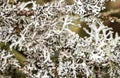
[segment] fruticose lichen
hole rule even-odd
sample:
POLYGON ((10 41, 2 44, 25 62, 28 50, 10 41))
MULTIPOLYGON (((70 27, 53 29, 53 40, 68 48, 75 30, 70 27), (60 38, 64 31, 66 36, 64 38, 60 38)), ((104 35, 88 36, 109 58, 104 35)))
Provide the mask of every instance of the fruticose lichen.
POLYGON ((112 28, 110 28, 104 25, 102 20, 99 17, 99 12, 105 8, 104 5, 107 0, 73 0, 74 3, 68 6, 65 0, 56 0, 54 1, 49 3, 45 3, 44 5, 35 4, 37 3, 34 1, 30 1, 25 3, 23 2, 19 2, 18 4, 14 5, 8 4, 7 2, 3 2, 0 6, 0 42, 6 43, 10 44, 9 48, 11 49, 9 50, 15 49, 26 57, 25 65, 21 65, 17 59, 12 57, 14 56, 15 58, 15 55, 5 51, 5 49, 1 49, 0 52, 0 72, 3 72, 7 66, 11 64, 11 63, 16 66, 13 67, 17 68, 25 74, 26 74, 26 78, 101 78, 110 77, 115 78, 120 77, 120 69, 119 71, 120 63, 120 38, 116 32, 115 37, 113 34, 112 28), (88 27, 89 28, 84 28, 84 31, 89 35, 85 37, 81 37, 76 33, 70 30, 69 27, 70 25, 74 26, 78 26, 80 28, 82 27, 81 24, 76 24, 72 21, 76 21, 77 20, 84 21, 88 27), (26 6, 30 4, 32 4, 32 8, 30 8, 26 6))

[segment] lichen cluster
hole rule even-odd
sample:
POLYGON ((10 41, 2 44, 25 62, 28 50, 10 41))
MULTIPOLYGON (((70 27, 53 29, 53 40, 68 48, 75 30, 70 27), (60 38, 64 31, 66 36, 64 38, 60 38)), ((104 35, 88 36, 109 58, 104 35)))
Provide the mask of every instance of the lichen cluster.
POLYGON ((0 74, 4 76, 7 67, 12 64, 11 68, 14 68, 23 73, 26 77, 27 78, 101 78, 110 77, 115 78, 120 77, 120 69, 119 71, 120 63, 120 38, 117 32, 114 37, 112 29, 104 25, 102 20, 99 17, 99 12, 105 8, 104 5, 107 1, 108 0, 73 0, 73 3, 69 5, 67 3, 65 0, 55 0, 55 1, 48 3, 46 3, 43 5, 36 4, 36 1, 20 2, 15 5, 4 2, 0 4, 0 43, 9 44, 8 48, 10 49, 1 48, 0 53, 0 70, 0 74), (78 21, 76 20, 84 21, 86 24, 88 28, 83 28, 83 29, 88 35, 89 36, 82 37, 77 34, 69 29, 69 26, 72 25, 72 26, 82 28, 82 26, 83 25, 74 23, 74 21, 78 21), (25 61, 20 61, 14 52, 12 52, 15 48, 19 53, 25 57, 25 61), (33 7, 28 7, 29 4, 33 5, 31 6, 33 7))

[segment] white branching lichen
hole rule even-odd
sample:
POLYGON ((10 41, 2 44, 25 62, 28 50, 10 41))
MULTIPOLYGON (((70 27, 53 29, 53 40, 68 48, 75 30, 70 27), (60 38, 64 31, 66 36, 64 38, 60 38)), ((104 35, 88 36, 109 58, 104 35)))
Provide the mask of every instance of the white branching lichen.
MULTIPOLYGON (((56 0, 52 2, 42 5, 36 4, 36 2, 35 1, 31 1, 24 3, 19 2, 18 4, 11 6, 12 5, 6 3, 0 4, 0 42, 9 43, 10 45, 9 47, 11 51, 13 48, 16 49, 22 53, 26 58, 26 64, 22 67, 19 68, 22 72, 26 74, 28 78, 82 78, 82 77, 86 78, 90 77, 95 78, 103 78, 107 73, 108 77, 120 77, 120 71, 118 70, 120 66, 120 38, 116 32, 116 34, 114 38, 112 28, 109 28, 103 24, 103 23, 99 17, 98 17, 101 10, 105 9, 104 5, 107 0, 73 0, 74 3, 68 6, 65 0, 56 0), (79 35, 69 29, 70 24, 71 25, 81 27, 80 24, 76 24, 73 22, 78 20, 82 21, 81 20, 85 22, 89 28, 90 29, 84 28, 85 32, 90 36, 83 37, 85 38, 79 36, 79 35), (33 4, 32 8, 28 8, 27 5, 29 4, 33 4), (105 69, 105 71, 102 70, 105 69)), ((10 64, 6 61, 11 61, 12 57, 12 55, 8 51, 6 56, 6 50, 0 50, 0 59, 1 63, 0 67, 0 71, 5 70, 5 68, 10 64)), ((12 63, 17 66, 17 63, 19 66, 19 63, 13 61, 12 59, 12 63)))
POLYGON ((14 57, 14 55, 9 52, 8 52, 4 50, 1 50, 0 48, 0 72, 5 72, 6 68, 7 70, 7 67, 11 66, 20 68, 18 67, 20 67, 18 62, 14 57))

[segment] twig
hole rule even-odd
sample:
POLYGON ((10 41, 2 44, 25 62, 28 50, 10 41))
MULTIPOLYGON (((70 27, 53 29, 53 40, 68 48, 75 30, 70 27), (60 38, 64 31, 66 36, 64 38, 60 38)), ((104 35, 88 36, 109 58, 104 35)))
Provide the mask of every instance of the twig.
POLYGON ((105 12, 100 13, 100 18, 104 20, 108 20, 112 22, 116 22, 120 23, 120 19, 118 17, 112 16, 110 15, 115 14, 116 14, 120 13, 120 9, 114 9, 116 10, 112 10, 105 12))

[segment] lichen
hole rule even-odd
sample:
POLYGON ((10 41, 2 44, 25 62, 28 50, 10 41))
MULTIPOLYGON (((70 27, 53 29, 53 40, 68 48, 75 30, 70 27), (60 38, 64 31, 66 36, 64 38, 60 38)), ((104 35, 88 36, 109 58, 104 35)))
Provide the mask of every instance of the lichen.
POLYGON ((6 70, 6 67, 11 64, 7 61, 11 61, 13 65, 18 66, 18 70, 25 74, 26 74, 26 78, 83 78, 81 77, 90 78, 88 77, 97 78, 101 78, 105 76, 105 74, 106 74, 111 77, 120 77, 119 69, 120 65, 119 56, 120 58, 120 38, 117 32, 114 38, 112 29, 104 25, 102 20, 99 17, 99 12, 105 8, 104 5, 107 0, 73 0, 73 4, 69 5, 68 6, 65 0, 55 0, 55 1, 41 5, 37 4, 36 3, 35 1, 21 2, 15 5, 12 5, 8 3, 3 2, 0 6, 0 43, 10 44, 9 47, 10 51, 14 50, 15 49, 22 54, 25 58, 25 62, 21 66, 19 59, 17 59, 15 53, 13 52, 6 52, 6 50, 0 50, 0 56, 1 62, 0 71, 6 70), (88 35, 89 36, 82 37, 77 34, 69 29, 70 24, 71 25, 75 27, 76 26, 82 28, 82 24, 76 24, 73 22, 78 20, 83 21, 84 21, 88 27, 89 28, 83 28, 83 29, 88 35), (31 8, 26 6, 30 4, 34 5, 31 8), (14 60, 18 60, 17 62, 14 60), (16 58, 11 57, 13 56, 16 58), (107 69, 104 71, 102 70, 107 69))

